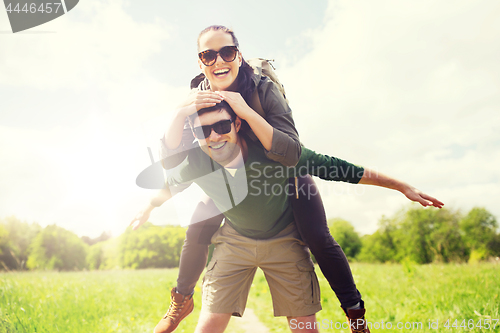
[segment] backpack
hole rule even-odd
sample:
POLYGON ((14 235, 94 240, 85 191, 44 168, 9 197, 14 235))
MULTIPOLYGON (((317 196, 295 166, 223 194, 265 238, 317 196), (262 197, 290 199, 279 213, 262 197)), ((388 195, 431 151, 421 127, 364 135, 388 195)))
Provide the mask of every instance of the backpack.
POLYGON ((272 63, 274 59, 253 58, 247 61, 249 65, 253 68, 255 73, 261 75, 266 76, 272 81, 276 84, 279 90, 282 93, 288 105, 288 102, 283 84, 281 84, 275 71, 275 69, 272 63))

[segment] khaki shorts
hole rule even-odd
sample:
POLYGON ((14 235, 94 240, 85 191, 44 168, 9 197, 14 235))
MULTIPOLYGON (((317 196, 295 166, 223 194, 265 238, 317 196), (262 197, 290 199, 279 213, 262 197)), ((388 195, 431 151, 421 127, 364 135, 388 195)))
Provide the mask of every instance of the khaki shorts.
POLYGON ((257 267, 263 270, 271 292, 275 316, 291 316, 295 317, 312 315, 321 310, 319 285, 307 247, 300 239, 294 222, 277 235, 268 239, 254 239, 242 236, 226 223, 211 238, 216 247, 203 280, 203 310, 212 313, 230 313, 235 316, 243 316, 249 292, 257 267))

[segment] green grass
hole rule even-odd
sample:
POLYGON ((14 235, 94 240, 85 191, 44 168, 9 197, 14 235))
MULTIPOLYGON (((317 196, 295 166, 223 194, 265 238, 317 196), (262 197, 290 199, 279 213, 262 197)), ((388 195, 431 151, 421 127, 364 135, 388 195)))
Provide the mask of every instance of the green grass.
MULTIPOLYGON (((175 285, 178 269, 165 270, 111 271, 73 272, 64 273, 52 272, 25 272, 0 274, 0 332, 150 332, 167 309, 169 302, 170 288, 175 285)), ((500 265, 488 263, 473 265, 387 265, 353 264, 352 268, 358 288, 363 295, 367 309, 367 320, 373 323, 422 322, 423 329, 406 330, 390 329, 379 330, 386 332, 426 332, 460 331, 477 332, 482 330, 444 329, 443 324, 448 319, 459 320, 458 327, 463 320, 485 320, 487 315, 492 319, 500 319, 499 309, 500 299, 500 265), (439 320, 439 330, 428 330, 428 320, 439 320)), ((248 305, 272 332, 289 332, 284 318, 273 318, 272 306, 268 288, 262 273, 259 271, 252 286, 248 305)), ((337 299, 317 268, 321 286, 323 310, 318 313, 318 320, 324 323, 341 323, 345 320, 337 299)), ((201 293, 197 286, 194 312, 181 324, 176 332, 194 332, 201 304, 201 293)), ((227 332, 244 332, 238 325, 238 321, 233 321, 227 332)), ((329 328, 321 332, 343 332, 329 328)), ((500 332, 500 321, 494 331, 500 332)))
MULTIPOLYGON (((363 296, 367 310, 366 319, 376 327, 373 331, 396 332, 466 332, 475 332, 490 331, 477 328, 470 330, 459 327, 465 318, 467 324, 471 318, 476 325, 480 319, 483 324, 485 319, 500 319, 500 264, 485 263, 473 265, 384 265, 355 263, 351 265, 356 284, 363 296), (396 329, 398 322, 411 327, 412 323, 422 322, 421 329, 396 329), (429 320, 434 322, 438 319, 439 329, 429 329, 429 320), (394 328, 390 329, 381 323, 391 322, 394 328), (449 323, 450 329, 442 327, 448 319, 452 319, 449 323), (451 327, 456 319, 458 328, 451 327)), ((270 295, 264 277, 260 274, 254 281, 248 306, 261 311, 256 312, 260 320, 268 326, 271 332, 288 332, 284 318, 273 318, 270 295)), ((321 295, 323 310, 317 314, 317 319, 322 325, 324 332, 348 332, 348 330, 335 329, 335 323, 342 323, 346 320, 338 300, 317 267, 316 268, 321 288, 321 295)), ((498 322, 494 331, 500 332, 500 322, 498 322)))
MULTIPOLYGON (((59 273, 55 272, 29 272, 4 274, 0 275, 0 332, 137 332, 150 332, 167 309, 169 302, 169 288, 175 284, 178 270, 155 270, 127 271, 103 271, 59 273)), ((196 324, 192 322, 185 327, 185 332, 192 332, 196 324)), ((200 303, 200 292, 196 303, 200 303)))

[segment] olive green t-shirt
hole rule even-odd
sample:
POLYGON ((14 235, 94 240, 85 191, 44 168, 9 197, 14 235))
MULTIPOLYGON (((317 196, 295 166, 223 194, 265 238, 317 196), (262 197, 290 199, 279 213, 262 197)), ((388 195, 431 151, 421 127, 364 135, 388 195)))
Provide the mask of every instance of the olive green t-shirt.
MULTIPOLYGON (((179 184, 195 182, 213 200, 215 204, 225 216, 227 221, 236 231, 245 236, 256 239, 263 239, 272 237, 280 232, 294 220, 291 206, 288 194, 296 194, 290 183, 290 178, 309 174, 328 180, 358 183, 364 172, 363 168, 337 158, 317 153, 313 151, 303 147, 299 161, 295 167, 286 167, 279 163, 269 160, 266 156, 266 152, 260 143, 247 139, 248 153, 246 161, 242 167, 235 169, 226 169, 214 161, 198 147, 189 151, 187 158, 167 176, 167 185, 172 188, 179 184)), ((308 195, 309 188, 298 188, 299 195, 308 195)))

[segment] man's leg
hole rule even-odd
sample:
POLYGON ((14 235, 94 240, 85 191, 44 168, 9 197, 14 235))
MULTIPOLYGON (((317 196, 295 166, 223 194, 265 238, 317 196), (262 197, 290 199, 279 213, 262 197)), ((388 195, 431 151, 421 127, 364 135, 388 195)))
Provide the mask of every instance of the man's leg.
POLYGON ((272 299, 275 316, 286 316, 289 322, 289 326, 292 332, 318 332, 315 313, 321 310, 319 287, 313 264, 306 246, 300 239, 295 224, 292 223, 271 239, 259 240, 258 250, 259 266, 263 271, 269 286, 272 299))
POLYGON ((309 315, 311 316, 293 317, 287 317, 288 323, 290 328, 293 333, 315 333, 319 332, 318 329, 318 324, 316 321, 316 316, 314 315, 309 315))
POLYGON ((235 316, 242 316, 244 312, 249 291, 257 268, 255 262, 255 250, 249 250, 248 246, 252 247, 251 243, 256 241, 239 235, 236 231, 226 224, 217 231, 212 239, 215 245, 215 249, 211 260, 207 267, 207 270, 203 279, 202 294, 202 312, 217 314, 225 314, 229 313, 235 316))
POLYGON ((226 328, 228 324, 231 317, 231 313, 210 313, 202 310, 198 323, 194 333, 222 333, 226 328))

